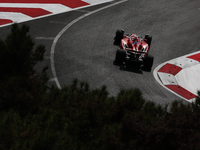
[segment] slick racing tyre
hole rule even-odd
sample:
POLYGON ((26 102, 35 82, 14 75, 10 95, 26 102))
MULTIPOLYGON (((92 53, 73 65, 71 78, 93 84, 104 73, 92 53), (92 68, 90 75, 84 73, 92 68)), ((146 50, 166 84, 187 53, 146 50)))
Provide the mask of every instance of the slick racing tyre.
POLYGON ((148 56, 144 61, 144 70, 149 71, 151 71, 151 69, 153 65, 154 57, 150 56, 148 56))
POLYGON ((123 30, 117 30, 116 33, 116 35, 114 39, 114 44, 116 45, 120 45, 121 39, 123 38, 124 32, 123 30))
POLYGON ((126 55, 126 53, 123 49, 119 49, 116 51, 115 62, 117 64, 122 64, 125 59, 126 55))
POLYGON ((145 35, 145 39, 147 40, 147 44, 149 45, 149 49, 151 44, 152 38, 152 37, 148 35, 145 35))

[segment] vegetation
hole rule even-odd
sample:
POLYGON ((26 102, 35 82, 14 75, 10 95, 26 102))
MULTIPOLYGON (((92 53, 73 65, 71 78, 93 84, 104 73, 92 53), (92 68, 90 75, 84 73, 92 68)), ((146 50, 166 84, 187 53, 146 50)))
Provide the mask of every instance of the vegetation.
POLYGON ((55 86, 47 87, 48 78, 46 74, 46 66, 40 74, 33 69, 37 62, 43 60, 43 56, 45 49, 43 45, 36 46, 28 34, 29 28, 25 25, 19 27, 16 23, 12 27, 11 33, 4 41, 0 40, 0 68, 1 72, 0 77, 0 149, 43 149, 53 150, 57 149, 84 150, 93 149, 117 149, 121 150, 128 149, 188 149, 200 149, 200 111, 199 107, 200 99, 198 96, 195 104, 185 105, 179 101, 174 101, 171 106, 170 111, 166 111, 167 107, 162 107, 144 99, 139 89, 121 90, 116 97, 110 97, 105 85, 98 89, 92 90, 86 82, 81 82, 75 79, 70 86, 59 89, 55 86))

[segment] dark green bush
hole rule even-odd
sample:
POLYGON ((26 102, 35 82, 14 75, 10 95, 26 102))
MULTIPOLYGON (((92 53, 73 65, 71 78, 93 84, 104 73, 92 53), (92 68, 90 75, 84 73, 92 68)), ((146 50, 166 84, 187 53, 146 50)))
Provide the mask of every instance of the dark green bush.
POLYGON ((48 78, 45 72, 47 68, 44 68, 43 72, 39 73, 34 69, 35 64, 43 59, 43 55, 45 50, 44 46, 39 46, 35 47, 31 38, 28 34, 29 28, 23 24, 21 28, 15 23, 12 27, 11 34, 7 37, 5 41, 0 40, 0 68, 3 72, 0 79, 0 149, 46 149, 50 150, 61 149, 79 150, 98 149, 117 149, 121 150, 128 149, 195 149, 200 149, 200 128, 199 130, 200 120, 199 97, 197 97, 196 103, 186 105, 179 101, 174 101, 171 105, 171 109, 167 112, 165 107, 156 104, 152 101, 147 101, 142 97, 142 93, 139 89, 121 90, 116 97, 110 97, 105 85, 98 89, 90 89, 87 82, 79 82, 76 78, 70 86, 66 86, 59 90, 56 86, 47 87, 48 78))

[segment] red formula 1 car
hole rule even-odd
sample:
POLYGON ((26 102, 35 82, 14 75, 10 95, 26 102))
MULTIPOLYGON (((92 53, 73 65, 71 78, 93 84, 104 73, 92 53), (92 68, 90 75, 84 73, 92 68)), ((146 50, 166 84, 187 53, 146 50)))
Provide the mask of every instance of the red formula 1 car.
POLYGON ((152 37, 146 34, 144 38, 140 37, 135 34, 124 34, 124 30, 122 29, 123 30, 118 30, 116 31, 116 35, 114 39, 114 43, 115 45, 119 45, 120 48, 116 51, 115 62, 116 63, 121 64, 125 64, 128 62, 137 62, 137 65, 139 62, 140 67, 146 68, 145 69, 150 71, 153 64, 153 57, 149 56, 148 55, 149 50, 150 48, 152 37))

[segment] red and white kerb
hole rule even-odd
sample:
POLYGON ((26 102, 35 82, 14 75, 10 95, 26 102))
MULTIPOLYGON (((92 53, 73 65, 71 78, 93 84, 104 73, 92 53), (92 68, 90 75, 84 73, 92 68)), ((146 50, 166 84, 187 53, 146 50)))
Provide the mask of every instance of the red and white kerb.
POLYGON ((66 12, 77 9, 90 6, 108 2, 113 1, 111 0, 0 0, 0 27, 8 25, 12 23, 18 23, 27 21, 51 15, 66 12))
POLYGON ((181 97, 190 102, 193 102, 197 96, 198 89, 199 91, 200 89, 200 52, 196 52, 191 54, 180 57, 169 61, 158 66, 154 71, 154 75, 157 80, 159 80, 158 82, 177 95, 181 97), (156 74, 155 72, 156 69, 156 74))

